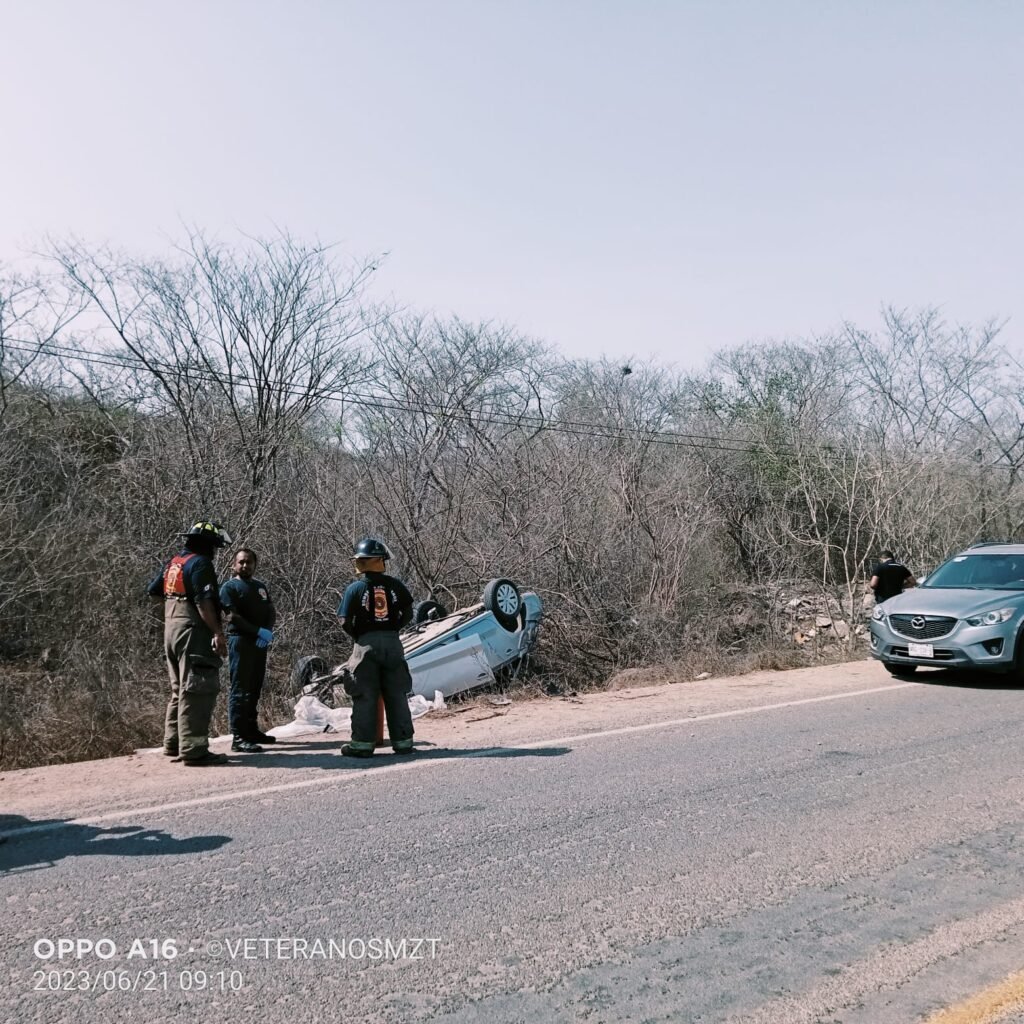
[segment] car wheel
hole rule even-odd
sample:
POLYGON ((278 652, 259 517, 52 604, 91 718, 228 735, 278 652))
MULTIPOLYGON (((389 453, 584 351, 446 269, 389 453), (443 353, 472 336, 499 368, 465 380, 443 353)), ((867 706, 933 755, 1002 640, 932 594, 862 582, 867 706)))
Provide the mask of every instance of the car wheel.
POLYGON ((482 602, 487 610, 491 612, 498 623, 509 632, 515 632, 519 625, 518 618, 522 602, 518 589, 512 581, 504 578, 499 578, 490 580, 483 591, 482 602))
POLYGON ((303 692, 312 682, 315 678, 326 674, 327 670, 326 662, 322 657, 312 655, 301 657, 295 661, 291 673, 291 679, 293 690, 296 695, 301 696, 303 692))
POLYGON ((1008 675, 1014 684, 1020 686, 1024 686, 1024 630, 1017 637, 1015 641, 1015 652, 1012 666, 1009 670, 1008 675))
POLYGON ((447 609, 438 602, 431 600, 424 600, 413 605, 412 616, 412 621, 414 625, 422 625, 429 621, 433 621, 447 617, 449 613, 447 609))
POLYGON ((908 678, 914 675, 918 667, 917 665, 906 665, 894 663, 883 662, 883 665, 890 674, 897 678, 908 678))

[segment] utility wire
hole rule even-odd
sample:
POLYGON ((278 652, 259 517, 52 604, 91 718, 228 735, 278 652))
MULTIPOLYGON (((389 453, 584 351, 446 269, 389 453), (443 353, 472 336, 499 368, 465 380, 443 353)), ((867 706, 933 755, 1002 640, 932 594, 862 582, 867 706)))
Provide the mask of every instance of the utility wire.
MULTIPOLYGON (((480 423, 504 427, 615 441, 639 439, 663 446, 744 454, 766 454, 767 444, 742 439, 695 433, 658 430, 562 419, 552 421, 542 416, 487 413, 465 409, 453 410, 443 406, 343 387, 301 388, 281 380, 259 379, 244 373, 220 372, 208 367, 175 364, 128 354, 96 352, 50 343, 37 345, 17 341, 3 343, 3 349, 116 368, 155 371, 182 378, 216 384, 223 388, 242 387, 315 400, 349 401, 375 407, 382 411, 420 414, 472 425, 480 423)), ((856 452, 847 446, 814 444, 802 446, 775 442, 773 447, 783 455, 794 456, 805 450, 815 450, 826 457, 838 459, 856 452)), ((949 462, 968 464, 975 468, 1010 468, 1005 466, 946 456, 949 462)))
POLYGON ((520 416, 447 409, 440 405, 397 399, 392 396, 344 388, 299 388, 281 381, 259 380, 244 374, 223 374, 206 367, 184 366, 128 355, 92 352, 52 344, 38 347, 8 342, 6 349, 75 360, 86 364, 153 371, 176 375, 185 379, 215 383, 223 387, 245 386, 298 397, 360 402, 385 411, 418 413, 469 423, 480 423, 545 432, 561 433, 607 440, 623 440, 638 437, 653 443, 686 448, 704 448, 746 454, 765 451, 763 447, 741 439, 585 422, 562 419, 554 421, 528 414, 520 416))

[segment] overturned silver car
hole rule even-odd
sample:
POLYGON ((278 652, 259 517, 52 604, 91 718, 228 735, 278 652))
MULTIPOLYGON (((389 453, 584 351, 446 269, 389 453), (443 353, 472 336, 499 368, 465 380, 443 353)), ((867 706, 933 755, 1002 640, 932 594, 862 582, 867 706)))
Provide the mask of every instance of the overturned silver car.
MULTIPOLYGON (((436 601, 422 601, 413 607, 413 622, 401 635, 413 682, 412 693, 431 698, 439 691, 445 697, 494 682, 500 676, 515 677, 525 669, 536 643, 543 617, 543 601, 534 591, 521 591, 510 579, 498 578, 487 582, 479 603, 450 613, 436 601)), ((329 707, 335 706, 339 696, 335 688, 341 686, 346 670, 344 664, 331 669, 322 657, 311 655, 298 659, 292 670, 292 681, 298 695, 315 695, 329 707)))

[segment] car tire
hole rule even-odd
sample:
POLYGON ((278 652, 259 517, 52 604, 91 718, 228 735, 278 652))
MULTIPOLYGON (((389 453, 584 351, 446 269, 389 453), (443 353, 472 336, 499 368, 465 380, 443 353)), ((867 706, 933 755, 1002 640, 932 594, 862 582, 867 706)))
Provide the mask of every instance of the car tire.
POLYGON ((295 662, 291 671, 291 680, 293 691, 297 696, 301 696, 305 688, 318 676, 325 675, 328 669, 326 662, 322 657, 314 655, 300 657, 295 662))
POLYGON ((884 668, 893 676, 897 678, 908 678, 914 675, 918 667, 917 665, 906 665, 895 663, 883 662, 884 668))
POLYGON ((492 613, 496 621, 507 631, 514 632, 519 628, 519 614, 522 607, 522 600, 517 587, 512 581, 505 578, 497 578, 489 581, 483 591, 482 602, 486 610, 492 613))
POLYGON ((1024 686, 1024 630, 1022 630, 1015 639, 1015 652, 1012 666, 1009 670, 1008 675, 1014 684, 1018 686, 1024 686))
POLYGON ((442 604, 433 600, 424 600, 414 604, 412 611, 412 623, 418 626, 433 621, 447 617, 449 612, 442 604))

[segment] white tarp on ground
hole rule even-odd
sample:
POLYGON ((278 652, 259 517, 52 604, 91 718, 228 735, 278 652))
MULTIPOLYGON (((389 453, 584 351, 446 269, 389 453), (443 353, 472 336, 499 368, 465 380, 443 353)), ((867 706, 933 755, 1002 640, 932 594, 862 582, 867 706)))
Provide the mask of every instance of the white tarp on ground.
MULTIPOLYGON (((268 734, 281 739, 286 739, 308 734, 328 732, 350 733, 351 707, 329 708, 314 696, 308 695, 300 698, 295 707, 295 719, 290 723, 270 729, 268 734)), ((429 701, 424 697, 418 694, 409 698, 409 706, 413 719, 419 718, 431 711, 445 710, 446 705, 441 691, 435 691, 433 701, 429 701)))

